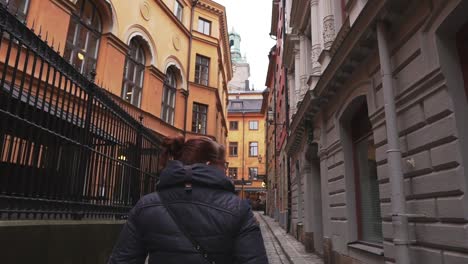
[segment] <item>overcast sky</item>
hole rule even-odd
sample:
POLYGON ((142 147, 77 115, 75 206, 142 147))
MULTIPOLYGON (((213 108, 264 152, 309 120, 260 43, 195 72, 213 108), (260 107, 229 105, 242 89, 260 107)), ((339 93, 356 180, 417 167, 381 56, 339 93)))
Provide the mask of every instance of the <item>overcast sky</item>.
POLYGON ((226 8, 229 32, 234 27, 235 31, 241 35, 241 54, 247 56, 247 61, 250 65, 250 83, 254 85, 255 90, 263 90, 265 87, 265 82, 268 64, 268 53, 275 42, 269 35, 271 22, 271 12, 272 0, 213 0, 227 7, 226 8))

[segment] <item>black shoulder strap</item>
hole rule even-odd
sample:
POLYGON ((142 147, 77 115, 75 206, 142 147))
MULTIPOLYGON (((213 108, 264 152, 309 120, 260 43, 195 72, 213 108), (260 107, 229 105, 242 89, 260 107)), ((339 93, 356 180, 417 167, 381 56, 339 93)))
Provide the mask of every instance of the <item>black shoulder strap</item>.
MULTIPOLYGON (((207 252, 191 235, 177 219, 177 218, 172 211, 164 199, 162 195, 159 194, 160 199, 173 221, 184 235, 192 244, 193 246, 196 250, 203 258, 207 263, 212 264, 216 264, 216 262, 209 256, 207 252)), ((186 179, 190 179, 191 182, 191 168, 192 167, 189 168, 188 169, 186 165, 186 179)), ((186 191, 191 190, 192 187, 190 182, 186 182, 185 187, 186 191)))

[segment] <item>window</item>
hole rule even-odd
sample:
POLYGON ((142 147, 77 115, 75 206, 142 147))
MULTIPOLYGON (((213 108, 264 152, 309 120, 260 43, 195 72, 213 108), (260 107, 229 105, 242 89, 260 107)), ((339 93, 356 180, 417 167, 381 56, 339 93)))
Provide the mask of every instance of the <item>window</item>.
POLYGON ((232 102, 232 108, 235 109, 242 109, 243 107, 243 103, 241 102, 232 102))
POLYGON ((249 180, 257 180, 258 178, 258 168, 256 167, 250 167, 249 170, 249 180))
POLYGON ((230 121, 230 130, 238 130, 238 121, 230 121))
POLYGON ((208 106, 196 103, 193 104, 192 126, 192 132, 198 133, 201 134, 206 134, 207 116, 207 110, 208 106))
POLYGON ((258 142, 249 142, 249 156, 254 157, 258 156, 258 142))
POLYGON ((238 156, 238 142, 229 142, 229 156, 238 156))
POLYGON ((176 75, 172 67, 169 67, 166 73, 164 84, 164 88, 162 102, 162 106, 161 117, 163 121, 172 125, 174 124, 175 101, 177 86, 177 82, 176 75))
POLYGON ((142 41, 138 40, 137 38, 133 38, 130 42, 129 52, 126 59, 126 63, 124 73, 123 85, 122 92, 122 98, 125 100, 138 107, 140 106, 142 88, 143 84, 145 65, 145 57, 144 50, 142 46, 142 41))
POLYGON ((351 132, 353 144, 353 152, 355 168, 356 197, 358 230, 359 240, 371 242, 382 243, 383 238, 382 231, 382 222, 380 208, 380 202, 378 178, 377 179, 376 151, 372 134, 372 129, 368 114, 367 107, 364 103, 351 120, 351 132))
POLYGON ((88 0, 78 0, 76 4, 76 8, 72 13, 69 25, 67 39, 63 57, 68 60, 79 72, 86 75, 95 69, 96 65, 99 41, 102 29, 100 16, 95 4, 88 0))
POLYGON ((256 121, 249 121, 249 130, 258 130, 258 121, 254 120, 256 121))
POLYGON ((207 20, 200 18, 199 17, 198 24, 198 31, 202 33, 207 35, 211 35, 211 22, 207 20))
POLYGON ((237 168, 229 168, 228 170, 228 174, 229 178, 236 179, 237 179, 238 175, 238 171, 237 168))
POLYGON ((23 22, 26 20, 26 17, 29 4, 29 0, 0 0, 0 4, 2 4, 7 7, 8 11, 13 14, 15 14, 20 21, 23 22))
POLYGON ((203 85, 208 86, 209 70, 210 59, 206 57, 197 54, 196 57, 195 76, 195 82, 203 85))
POLYGON ((174 13, 178 20, 182 22, 183 18, 183 8, 182 4, 178 1, 176 0, 175 2, 174 13))

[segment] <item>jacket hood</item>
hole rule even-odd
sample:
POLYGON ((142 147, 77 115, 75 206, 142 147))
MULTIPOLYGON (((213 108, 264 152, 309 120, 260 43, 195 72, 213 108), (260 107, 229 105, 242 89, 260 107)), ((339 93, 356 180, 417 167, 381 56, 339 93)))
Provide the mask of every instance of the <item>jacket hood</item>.
MULTIPOLYGON (((233 184, 229 178, 225 175, 223 171, 213 166, 208 165, 201 163, 196 163, 198 164, 189 165, 192 169, 192 184, 196 186, 197 185, 201 185, 213 188, 222 189, 232 192, 234 192, 235 188, 233 184)), ((166 167, 161 173, 158 185, 158 189, 163 189, 172 187, 176 186, 180 186, 184 184, 186 179, 186 173, 183 162, 176 160, 169 160, 166 167)))

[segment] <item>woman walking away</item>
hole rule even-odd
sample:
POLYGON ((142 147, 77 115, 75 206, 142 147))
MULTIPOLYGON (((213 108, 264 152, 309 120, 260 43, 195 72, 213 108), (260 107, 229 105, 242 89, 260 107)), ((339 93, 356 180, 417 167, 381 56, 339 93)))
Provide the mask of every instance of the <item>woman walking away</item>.
POLYGON ((259 227, 249 206, 234 194, 234 186, 225 173, 225 150, 223 146, 206 137, 190 139, 185 142, 182 137, 166 138, 164 143, 167 150, 165 154, 169 161, 160 176, 157 192, 142 197, 132 210, 116 244, 109 261, 110 264, 143 264, 149 255, 149 264, 208 264, 228 264, 232 263, 261 264, 268 263, 262 237, 259 227))

